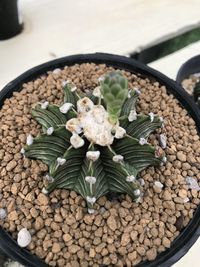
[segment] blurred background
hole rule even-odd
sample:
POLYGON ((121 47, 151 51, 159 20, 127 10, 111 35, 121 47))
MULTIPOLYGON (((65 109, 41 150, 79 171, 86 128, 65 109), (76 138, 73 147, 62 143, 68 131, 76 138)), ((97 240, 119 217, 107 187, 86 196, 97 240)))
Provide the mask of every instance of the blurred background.
MULTIPOLYGON (((13 79, 28 69, 37 65, 53 59, 69 55, 83 53, 104 52, 129 56, 141 61, 162 72, 171 78, 175 79, 178 70, 182 63, 193 56, 200 54, 200 0, 122 0, 78 0, 74 1, 70 0, 0 0, 0 90, 13 79)), ((174 266, 179 267, 198 266, 198 253, 200 246, 200 241, 198 241, 186 256, 174 266)), ((18 266, 17 263, 12 262, 8 266, 18 266)))

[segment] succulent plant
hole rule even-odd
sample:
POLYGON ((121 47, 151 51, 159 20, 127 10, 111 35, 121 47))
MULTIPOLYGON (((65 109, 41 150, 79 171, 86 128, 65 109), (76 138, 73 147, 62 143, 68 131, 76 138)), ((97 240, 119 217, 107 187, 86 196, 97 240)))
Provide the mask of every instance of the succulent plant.
POLYGON ((148 137, 153 131, 162 126, 162 118, 151 113, 149 115, 137 114, 135 107, 137 99, 139 94, 138 90, 132 89, 128 90, 128 79, 118 72, 111 72, 100 79, 100 86, 96 87, 91 93, 78 92, 74 85, 67 83, 64 86, 64 103, 60 106, 52 105, 47 102, 36 105, 32 112, 33 118, 41 124, 43 133, 39 136, 33 139, 29 136, 23 152, 26 157, 42 160, 49 168, 49 173, 50 181, 47 187, 42 192, 49 193, 58 188, 63 188, 76 191, 86 200, 88 208, 88 212, 94 212, 95 203, 98 198, 110 192, 125 193, 130 195, 133 199, 138 200, 141 194, 140 187, 137 177, 139 172, 150 165, 160 165, 164 158, 162 150, 154 147, 148 143, 148 137))
POLYGON ((200 81, 198 82, 197 82, 193 90, 193 94, 195 102, 197 103, 200 108, 200 81))

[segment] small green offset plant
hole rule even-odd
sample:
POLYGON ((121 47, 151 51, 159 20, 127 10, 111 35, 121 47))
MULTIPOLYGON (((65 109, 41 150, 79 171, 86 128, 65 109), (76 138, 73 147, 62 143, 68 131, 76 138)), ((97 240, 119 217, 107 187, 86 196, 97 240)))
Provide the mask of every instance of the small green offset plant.
POLYGON ((147 115, 138 115, 135 108, 136 102, 139 94, 139 90, 128 89, 128 79, 118 72, 111 72, 100 80, 100 86, 96 87, 90 94, 78 93, 76 87, 68 83, 64 84, 64 103, 60 106, 52 105, 47 102, 37 105, 32 112, 33 117, 42 125, 43 134, 35 139, 28 135, 27 144, 23 150, 26 157, 42 160, 49 168, 49 176, 51 181, 47 187, 42 192, 49 193, 58 188, 63 188, 76 191, 86 200, 89 213, 93 213, 96 200, 100 197, 110 192, 125 193, 130 195, 133 199, 138 200, 141 194, 140 185, 137 179, 138 173, 149 165, 160 165, 165 158, 160 148, 155 148, 149 144, 147 140, 150 134, 156 129, 162 126, 162 118, 155 116, 152 112, 147 115))

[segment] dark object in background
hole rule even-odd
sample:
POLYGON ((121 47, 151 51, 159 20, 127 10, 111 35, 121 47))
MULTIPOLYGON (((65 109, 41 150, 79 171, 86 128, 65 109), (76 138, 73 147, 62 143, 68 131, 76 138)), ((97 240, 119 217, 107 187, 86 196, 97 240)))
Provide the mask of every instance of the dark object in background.
POLYGON ((17 1, 19 0, 0 0, 0 40, 5 40, 10 38, 16 35, 21 32, 22 28, 22 24, 20 24, 19 19, 17 1))

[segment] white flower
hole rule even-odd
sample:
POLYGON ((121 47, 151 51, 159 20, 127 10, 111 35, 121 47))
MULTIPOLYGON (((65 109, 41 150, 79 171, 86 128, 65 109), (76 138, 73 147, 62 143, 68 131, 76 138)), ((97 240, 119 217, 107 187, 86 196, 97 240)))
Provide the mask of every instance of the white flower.
POLYGON ((136 178, 134 175, 130 175, 126 177, 126 181, 129 182, 133 182, 137 179, 136 178))
POLYGON ((74 132, 78 134, 80 134, 82 132, 82 128, 80 122, 80 120, 76 118, 71 118, 73 119, 68 120, 66 124, 66 129, 73 133, 74 132))
POLYGON ((154 184, 155 186, 161 189, 163 188, 163 184, 159 181, 155 181, 154 184))
POLYGON ((167 145, 167 138, 165 134, 160 134, 159 138, 160 144, 163 149, 165 149, 167 145))
POLYGON ((54 129, 55 128, 52 127, 48 128, 46 133, 48 134, 46 135, 52 135, 53 131, 54 133, 54 129))
POLYGON ((43 102, 45 103, 41 103, 41 109, 46 109, 48 107, 49 103, 48 101, 43 102))
POLYGON ((119 126, 115 128, 115 138, 120 139, 124 137, 126 133, 126 130, 123 128, 119 126))
POLYGON ((136 196, 140 196, 141 192, 139 189, 135 189, 137 190, 134 190, 134 195, 136 196))
POLYGON ((23 148, 21 148, 20 153, 23 154, 25 153, 25 149, 23 148))
POLYGON ((150 120, 152 123, 154 119, 154 115, 155 116, 153 112, 150 112, 149 114, 150 120))
POLYGON ((79 148, 83 146, 84 145, 84 141, 78 134, 74 133, 73 133, 70 139, 70 141, 71 145, 75 148, 79 148))
POLYGON ((71 92, 75 92, 77 89, 78 88, 74 85, 72 85, 71 89, 70 87, 71 92))
POLYGON ((48 192, 44 187, 42 190, 42 193, 46 195, 47 193, 48 195, 48 192))
POLYGON ((26 228, 22 228, 18 233, 17 242, 20 247, 25 247, 29 245, 31 241, 31 237, 30 233, 26 228))
POLYGON ((96 211, 93 209, 88 209, 88 213, 91 214, 92 214, 96 211))
POLYGON ((139 144, 142 145, 147 144, 147 140, 145 138, 141 137, 139 140, 139 144))
POLYGON ((31 134, 30 133, 27 137, 26 144, 28 145, 32 145, 33 143, 33 138, 31 134))
POLYGON ((0 220, 2 220, 6 218, 7 214, 5 209, 1 208, 0 209, 0 220))
POLYGON ((55 74, 59 74, 61 71, 61 69, 59 68, 55 68, 57 69, 54 69, 52 73, 55 74))
POLYGON ((131 122, 137 119, 137 114, 135 110, 131 110, 128 117, 129 122, 131 122))
POLYGON ((63 165, 66 161, 66 159, 64 158, 58 157, 57 160, 58 165, 63 165))
POLYGON ((73 104, 71 103, 65 103, 59 108, 60 112, 65 114, 72 108, 73 104))
POLYGON ((87 159, 92 160, 90 161, 95 161, 99 159, 100 153, 100 151, 87 151, 86 155, 87 159))
POLYGON ((62 86, 64 87, 68 84, 71 83, 67 80, 62 82, 62 86))
POLYGON ((96 97, 104 97, 101 95, 101 91, 100 88, 102 87, 98 86, 93 90, 92 94, 96 97))
POLYGON ((93 184, 97 183, 96 182, 96 177, 92 176, 86 176, 85 179, 88 183, 93 184))
POLYGON ((89 111, 94 107, 94 103, 87 97, 86 97, 79 99, 77 102, 77 109, 79 113, 84 113, 89 111))
POLYGON ((114 155, 112 159, 113 161, 118 163, 123 161, 124 157, 121 155, 114 155))
POLYGON ((94 197, 87 196, 86 198, 87 202, 93 205, 96 201, 96 198, 94 197))

